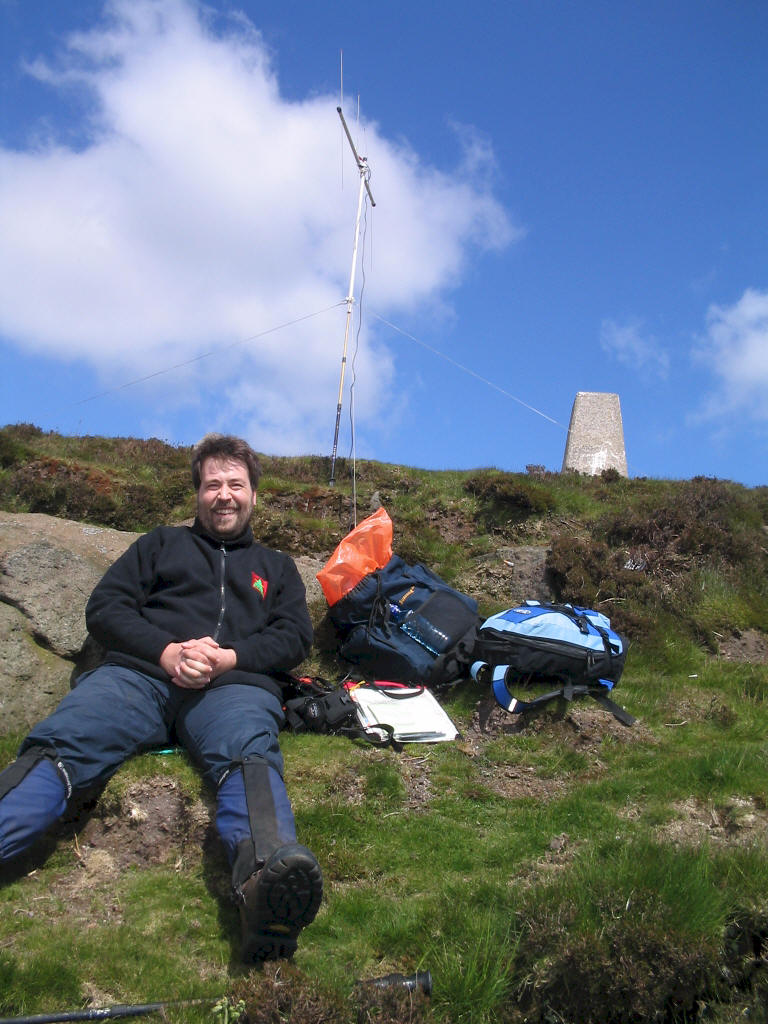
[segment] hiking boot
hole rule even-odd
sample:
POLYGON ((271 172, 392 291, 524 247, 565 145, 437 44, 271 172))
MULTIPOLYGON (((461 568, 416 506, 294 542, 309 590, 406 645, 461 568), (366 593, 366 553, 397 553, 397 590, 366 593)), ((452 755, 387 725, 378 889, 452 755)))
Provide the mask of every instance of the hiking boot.
POLYGON ((311 923, 318 911, 322 898, 323 883, 321 870, 313 854, 304 846, 292 843, 280 847, 271 854, 261 869, 252 875, 235 890, 240 906, 242 933, 242 959, 246 964, 291 957, 297 948, 297 938, 301 929, 311 923))

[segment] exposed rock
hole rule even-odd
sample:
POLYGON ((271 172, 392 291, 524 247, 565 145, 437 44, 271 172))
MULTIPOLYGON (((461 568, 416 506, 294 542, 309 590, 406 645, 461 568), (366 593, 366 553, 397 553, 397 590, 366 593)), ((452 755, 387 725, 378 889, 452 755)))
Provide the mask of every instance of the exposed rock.
POLYGON ((0 735, 25 730, 52 710, 69 688, 74 668, 82 669, 94 647, 85 630, 84 607, 90 593, 107 568, 129 545, 138 534, 100 528, 40 514, 13 514, 0 512, 0 735))
POLYGON ((100 527, 42 514, 32 514, 0 512, 0 558, 4 559, 9 554, 23 546, 41 541, 47 542, 55 547, 74 552, 93 564, 102 572, 121 554, 139 534, 100 527))
POLYGON ((82 613, 83 607, 100 576, 99 571, 78 553, 55 545, 46 540, 36 540, 9 553, 0 560, 0 597, 7 602, 15 604, 29 621, 36 636, 42 638, 52 651, 65 657, 74 657, 83 647, 87 633, 82 613))
POLYGON ((316 574, 325 564, 323 560, 307 556, 293 557, 306 588, 307 596, 307 600, 310 607, 318 601, 325 602, 321 586, 316 578, 316 574))
POLYGON ((25 731, 50 712, 69 689, 72 663, 48 651, 35 640, 28 621, 22 612, 9 605, 0 603, 0 734, 25 731))

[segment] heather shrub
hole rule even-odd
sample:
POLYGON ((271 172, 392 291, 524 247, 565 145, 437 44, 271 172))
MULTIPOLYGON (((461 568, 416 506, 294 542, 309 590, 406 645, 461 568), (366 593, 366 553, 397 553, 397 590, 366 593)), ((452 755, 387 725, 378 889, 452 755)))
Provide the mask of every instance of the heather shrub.
POLYGON ((545 514, 557 508, 557 501, 554 491, 535 476, 527 478, 518 475, 492 471, 472 475, 464 481, 464 489, 478 500, 478 518, 486 527, 502 526, 508 523, 521 521, 532 516, 545 514))

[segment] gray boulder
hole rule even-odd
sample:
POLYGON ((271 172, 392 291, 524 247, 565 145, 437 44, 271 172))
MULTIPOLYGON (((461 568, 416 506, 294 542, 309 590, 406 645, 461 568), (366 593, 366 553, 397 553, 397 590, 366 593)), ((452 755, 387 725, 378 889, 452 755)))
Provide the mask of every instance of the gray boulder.
POLYGON ((52 710, 70 687, 72 676, 87 667, 97 653, 85 630, 84 609, 88 596, 109 565, 128 547, 138 534, 95 527, 40 514, 17 514, 0 512, 0 735, 21 734, 52 710))

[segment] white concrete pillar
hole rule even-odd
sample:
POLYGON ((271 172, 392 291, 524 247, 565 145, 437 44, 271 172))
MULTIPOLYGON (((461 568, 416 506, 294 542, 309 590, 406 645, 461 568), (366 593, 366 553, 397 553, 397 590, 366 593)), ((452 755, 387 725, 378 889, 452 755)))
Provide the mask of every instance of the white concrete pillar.
POLYGON ((599 475, 604 469, 615 468, 623 477, 628 475, 620 402, 618 394, 587 392, 578 392, 574 400, 568 433, 562 471, 576 471, 590 475, 599 475))

